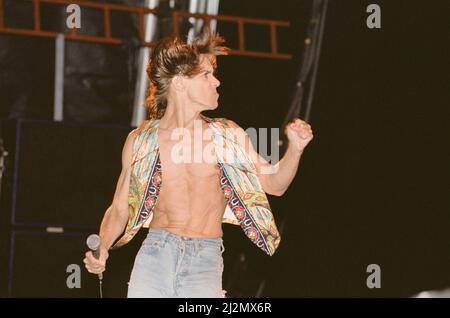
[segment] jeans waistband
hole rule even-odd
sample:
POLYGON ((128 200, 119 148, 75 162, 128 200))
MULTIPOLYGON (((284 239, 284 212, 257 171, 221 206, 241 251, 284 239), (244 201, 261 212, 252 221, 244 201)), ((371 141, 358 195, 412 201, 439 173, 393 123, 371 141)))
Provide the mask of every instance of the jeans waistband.
POLYGON ((162 238, 165 240, 170 239, 179 242, 198 244, 207 245, 220 246, 223 251, 224 249, 223 240, 221 237, 215 238, 206 238, 186 237, 180 236, 165 230, 156 228, 149 228, 148 236, 154 236, 162 238))

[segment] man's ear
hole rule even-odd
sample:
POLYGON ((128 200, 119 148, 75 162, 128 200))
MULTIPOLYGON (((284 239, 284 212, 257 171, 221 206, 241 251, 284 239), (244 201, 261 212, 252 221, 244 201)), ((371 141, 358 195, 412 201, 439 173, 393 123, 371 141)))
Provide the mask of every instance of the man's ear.
POLYGON ((172 79, 172 84, 175 90, 179 91, 183 91, 185 89, 186 85, 186 84, 183 77, 179 75, 175 75, 172 79))

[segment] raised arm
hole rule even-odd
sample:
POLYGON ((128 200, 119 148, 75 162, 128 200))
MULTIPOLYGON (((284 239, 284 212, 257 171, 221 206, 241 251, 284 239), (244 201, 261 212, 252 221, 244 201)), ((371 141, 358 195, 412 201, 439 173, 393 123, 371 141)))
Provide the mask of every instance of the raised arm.
POLYGON ((243 146, 247 154, 255 165, 259 180, 264 191, 269 194, 281 197, 288 188, 295 176, 299 166, 300 159, 304 150, 307 145, 313 138, 312 130, 309 124, 297 118, 286 126, 286 132, 289 142, 287 150, 282 159, 275 164, 269 163, 256 152, 247 133, 238 125, 229 119, 230 126, 234 128, 239 140, 244 143, 243 146))

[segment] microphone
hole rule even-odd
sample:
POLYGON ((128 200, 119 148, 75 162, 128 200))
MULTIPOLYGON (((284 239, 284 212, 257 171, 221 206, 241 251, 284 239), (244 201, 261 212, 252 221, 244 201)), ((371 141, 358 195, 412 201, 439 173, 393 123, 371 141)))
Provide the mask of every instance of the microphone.
MULTIPOLYGON (((100 248, 99 250, 100 244, 100 237, 96 234, 91 234, 87 239, 86 243, 88 247, 92 252, 93 255, 95 259, 99 259, 100 255, 100 248)), ((103 277, 102 273, 101 272, 100 274, 99 272, 98 277, 101 281, 103 277)))

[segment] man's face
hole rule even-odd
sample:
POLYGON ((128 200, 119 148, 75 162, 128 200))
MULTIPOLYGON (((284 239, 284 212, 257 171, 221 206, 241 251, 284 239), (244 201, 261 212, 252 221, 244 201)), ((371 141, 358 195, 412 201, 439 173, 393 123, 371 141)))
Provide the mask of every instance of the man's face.
POLYGON ((201 55, 201 64, 200 62, 201 69, 200 73, 186 80, 187 86, 187 96, 189 103, 195 105, 199 111, 213 109, 217 108, 219 95, 217 92, 217 88, 220 84, 219 80, 214 76, 213 71, 214 71, 212 66, 210 60, 207 55, 201 55))

